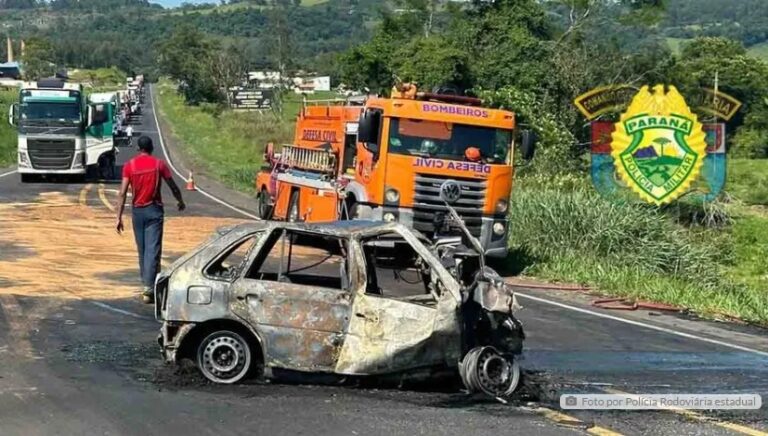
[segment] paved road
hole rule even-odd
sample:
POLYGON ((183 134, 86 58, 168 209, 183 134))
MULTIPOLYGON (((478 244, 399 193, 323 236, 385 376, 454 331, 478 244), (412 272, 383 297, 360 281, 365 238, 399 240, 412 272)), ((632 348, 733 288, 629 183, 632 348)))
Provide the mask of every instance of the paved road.
MULTIPOLYGON (((119 237, 112 231, 116 182, 91 180, 83 184, 51 183, 20 185, 18 175, 0 171, 0 435, 69 434, 309 434, 570 434, 613 430, 625 434, 728 434, 768 429, 765 408, 756 412, 689 414, 666 412, 570 412, 559 416, 555 402, 560 393, 617 391, 640 393, 684 392, 689 393, 756 392, 768 397, 768 339, 765 332, 648 313, 618 314, 591 310, 583 296, 532 290, 521 291, 522 315, 529 335, 525 365, 541 401, 506 405, 490 401, 478 401, 441 386, 409 390, 256 383, 232 387, 207 386, 193 371, 171 369, 160 364, 154 340, 158 326, 149 307, 138 304, 136 263, 130 233, 119 237)), ((186 192, 189 210, 182 214, 168 210, 165 255, 166 263, 201 241, 216 226, 242 220, 244 216, 197 192, 186 192)), ((149 103, 136 130, 152 137, 160 145, 152 107, 149 103)), ((136 150, 122 148, 118 163, 125 162, 136 150)))

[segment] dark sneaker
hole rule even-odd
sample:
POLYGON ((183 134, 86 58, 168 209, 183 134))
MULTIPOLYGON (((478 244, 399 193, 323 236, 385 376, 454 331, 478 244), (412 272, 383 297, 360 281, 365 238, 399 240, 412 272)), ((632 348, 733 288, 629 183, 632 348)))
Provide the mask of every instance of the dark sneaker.
POLYGON ((153 304, 154 302, 154 293, 151 291, 144 291, 142 294, 142 301, 146 304, 153 304))

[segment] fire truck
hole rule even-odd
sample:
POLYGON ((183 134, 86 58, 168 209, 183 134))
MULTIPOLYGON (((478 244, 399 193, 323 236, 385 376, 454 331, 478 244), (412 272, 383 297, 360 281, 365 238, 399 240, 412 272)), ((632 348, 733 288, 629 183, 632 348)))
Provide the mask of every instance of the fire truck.
POLYGON ((516 137, 520 139, 520 151, 524 160, 532 157, 535 143, 534 135, 527 131, 517 132, 514 112, 483 107, 479 99, 462 96, 419 92, 414 85, 404 84, 394 88, 390 98, 375 97, 356 102, 305 102, 298 117, 293 145, 283 145, 279 151, 271 144, 266 147, 264 166, 255 179, 258 196, 258 213, 264 219, 316 222, 357 219, 403 223, 437 240, 456 237, 461 230, 450 218, 446 202, 455 209, 470 231, 480 242, 489 257, 503 257, 507 255, 508 212, 514 172, 513 161, 516 137))

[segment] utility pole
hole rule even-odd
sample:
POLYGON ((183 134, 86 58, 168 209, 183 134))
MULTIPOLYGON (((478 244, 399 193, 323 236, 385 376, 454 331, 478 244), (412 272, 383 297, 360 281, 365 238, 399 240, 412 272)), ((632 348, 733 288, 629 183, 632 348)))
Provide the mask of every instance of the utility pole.
POLYGON ((10 37, 11 36, 7 36, 7 62, 13 62, 14 60, 14 55, 12 41, 10 37))

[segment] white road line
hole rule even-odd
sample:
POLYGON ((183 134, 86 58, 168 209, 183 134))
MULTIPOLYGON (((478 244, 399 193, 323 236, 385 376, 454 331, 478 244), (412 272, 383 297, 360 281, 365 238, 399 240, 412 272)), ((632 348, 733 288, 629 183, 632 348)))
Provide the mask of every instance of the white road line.
POLYGON ((14 174, 15 174, 19 171, 15 170, 12 170, 12 171, 2 174, 0 174, 0 178, 14 174))
POLYGON ((561 303, 530 295, 518 292, 514 295, 542 303, 551 305, 585 314, 616 321, 673 335, 677 336, 709 343, 737 350, 755 354, 768 358, 768 352, 725 342, 719 340, 702 337, 654 325, 606 314, 561 303))
POLYGON ((118 308, 102 302, 96 301, 88 301, 92 304, 101 308, 117 313, 133 317, 139 319, 146 320, 150 320, 154 318, 138 314, 125 310, 118 308))
MULTIPOLYGON (((517 296, 566 309, 594 316, 601 318, 608 319, 677 336, 709 343, 759 355, 764 357, 768 357, 768 352, 750 348, 713 339, 706 338, 653 325, 592 311, 537 297, 517 292, 517 296)), ((152 97, 153 107, 152 111, 157 128, 162 150, 172 170, 180 177, 184 180, 184 175, 176 169, 170 159, 165 147, 157 116, 154 107, 156 103, 153 92, 152 97)), ((207 197, 243 215, 255 219, 259 218, 225 202, 205 192, 198 188, 198 191, 207 197)))
MULTIPOLYGON (((176 168, 171 160, 166 148, 160 128, 158 118, 153 106, 157 103, 153 92, 151 96, 153 107, 152 113, 156 125, 158 137, 160 142, 161 148, 171 169, 183 180, 187 178, 176 168)), ((257 220, 259 219, 258 217, 240 209, 206 192, 198 187, 197 191, 206 197, 230 209, 247 217, 257 220)))

